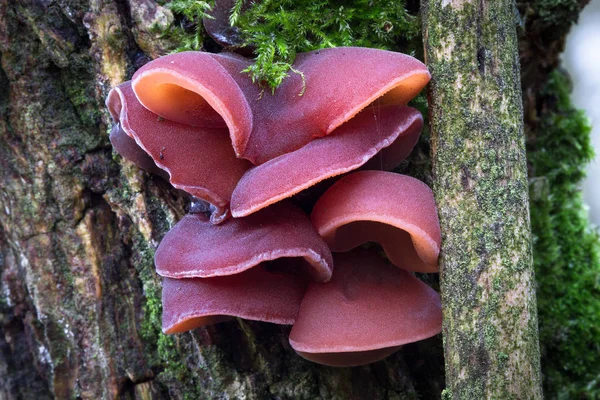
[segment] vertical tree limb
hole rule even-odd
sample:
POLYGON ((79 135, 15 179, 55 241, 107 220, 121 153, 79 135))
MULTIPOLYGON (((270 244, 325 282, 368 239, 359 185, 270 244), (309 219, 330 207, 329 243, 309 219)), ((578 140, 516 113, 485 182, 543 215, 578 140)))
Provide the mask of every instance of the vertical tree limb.
POLYGON ((537 399, 542 398, 535 289, 532 262, 527 179, 519 64, 513 2, 508 0, 427 0, 423 5, 425 53, 433 77, 430 88, 430 107, 434 185, 442 229, 441 286, 444 311, 444 339, 447 387, 444 398, 467 399, 537 399))

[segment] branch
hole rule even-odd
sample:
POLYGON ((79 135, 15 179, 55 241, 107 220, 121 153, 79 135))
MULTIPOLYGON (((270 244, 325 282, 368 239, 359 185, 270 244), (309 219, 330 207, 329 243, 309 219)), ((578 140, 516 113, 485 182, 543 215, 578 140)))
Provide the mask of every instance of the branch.
POLYGON ((444 313, 444 339, 447 387, 444 398, 465 399, 542 399, 535 289, 532 261, 527 178, 519 64, 513 2, 506 0, 428 0, 423 3, 425 54, 433 78, 430 87, 430 107, 434 185, 442 230, 441 282, 444 313))

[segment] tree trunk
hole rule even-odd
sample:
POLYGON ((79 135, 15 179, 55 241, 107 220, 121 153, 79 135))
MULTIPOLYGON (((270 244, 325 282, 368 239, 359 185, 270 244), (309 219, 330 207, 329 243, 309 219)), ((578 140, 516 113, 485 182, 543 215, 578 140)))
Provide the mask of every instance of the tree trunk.
POLYGON ((149 0, 0 0, 0 269, 1 279, 0 322, 0 399, 132 398, 141 399, 181 398, 290 399, 394 399, 439 397, 443 384, 440 337, 409 346, 383 362, 356 368, 335 369, 316 365, 297 357, 288 344, 289 327, 237 320, 173 337, 160 333, 160 280, 154 272, 153 252, 163 235, 185 212, 187 197, 157 177, 151 177, 113 153, 108 138, 109 117, 103 103, 109 88, 129 78, 137 67, 174 46, 156 33, 156 26, 164 29, 174 22, 170 11, 149 0))
POLYGON ((536 301, 531 249, 527 174, 517 37, 513 2, 507 0, 487 1, 427 0, 422 9, 426 60, 432 74, 430 89, 430 114, 434 189, 442 227, 441 284, 444 315, 443 329, 447 387, 444 397, 458 399, 538 399, 542 398, 536 301))

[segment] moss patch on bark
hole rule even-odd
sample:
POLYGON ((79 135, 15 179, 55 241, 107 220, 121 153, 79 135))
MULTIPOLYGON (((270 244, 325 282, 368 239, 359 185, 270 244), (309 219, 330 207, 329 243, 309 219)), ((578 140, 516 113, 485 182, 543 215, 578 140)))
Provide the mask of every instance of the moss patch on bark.
POLYGON ((582 197, 580 184, 585 175, 585 167, 593 158, 589 122, 583 112, 574 108, 569 97, 571 90, 567 76, 559 70, 553 72, 542 93, 541 118, 539 127, 532 133, 529 147, 531 208, 532 224, 534 235, 534 257, 537 281, 540 335, 545 394, 548 399, 600 398, 600 242, 597 230, 590 226, 582 197))
POLYGON ((440 261, 442 298, 444 310, 444 334, 447 390, 445 395, 457 399, 504 398, 541 398, 535 291, 531 253, 526 164, 517 42, 513 6, 510 1, 466 2, 431 0, 423 3, 423 28, 427 63, 431 71, 430 102, 434 188, 442 230, 442 251, 440 261))

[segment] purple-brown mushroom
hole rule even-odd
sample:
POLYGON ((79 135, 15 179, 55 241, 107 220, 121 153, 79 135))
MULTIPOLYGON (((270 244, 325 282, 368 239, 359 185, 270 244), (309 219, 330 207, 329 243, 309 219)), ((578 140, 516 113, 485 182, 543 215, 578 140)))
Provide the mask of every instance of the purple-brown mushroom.
POLYGON ((399 267, 411 271, 432 273, 438 271, 437 259, 439 255, 441 238, 438 216, 432 191, 425 184, 414 178, 385 171, 359 171, 344 177, 335 183, 317 202, 310 216, 314 226, 330 247, 333 252, 345 252, 367 242, 378 242, 383 248, 390 261, 399 267))
POLYGON ((338 128, 330 135, 316 139, 297 150, 277 157, 247 171, 241 179, 232 195, 231 212, 234 217, 243 217, 281 200, 289 197, 328 178, 357 169, 383 149, 395 142, 401 142, 402 148, 397 151, 396 158, 401 160, 408 155, 418 140, 423 124, 421 114, 415 109, 404 106, 383 106, 367 108, 349 121, 338 128))
POLYGON ((274 94, 264 93, 243 71, 251 62, 240 56, 228 53, 214 54, 199 52, 185 52, 162 57, 147 64, 135 73, 132 81, 112 90, 106 102, 112 115, 126 133, 151 156, 157 165, 168 172, 172 185, 210 203, 216 208, 211 220, 214 224, 222 222, 229 216, 229 203, 236 187, 233 214, 238 217, 247 215, 330 177, 358 168, 377 154, 390 165, 400 162, 416 143, 423 121, 417 111, 404 105, 429 81, 429 74, 424 65, 410 56, 380 50, 351 47, 321 50, 298 55, 292 74, 274 94), (391 145, 394 149, 393 156, 382 150, 391 145), (248 172, 251 162, 259 165, 248 172))
MULTIPOLYGON (((249 76, 240 72, 250 65, 250 60, 231 54, 213 54, 197 52, 184 52, 163 57, 147 64, 135 73, 132 83, 134 91, 142 104, 151 111, 169 120, 201 127, 222 127, 227 126, 236 155, 259 165, 278 156, 301 148, 316 137, 328 135, 374 102, 378 105, 404 105, 416 95, 431 78, 422 62, 404 54, 367 48, 345 47, 321 50, 299 54, 294 64, 295 73, 291 72, 274 94, 270 94, 251 82, 249 76)), ((372 118, 373 125, 377 123, 375 114, 372 118)))
POLYGON ((155 265, 158 274, 171 278, 212 277, 237 274, 265 262, 273 262, 273 267, 283 272, 296 273, 301 272, 317 281, 323 282, 330 279, 333 267, 332 256, 326 244, 314 229, 307 215, 297 207, 287 202, 282 202, 249 217, 240 219, 230 219, 219 225, 212 225, 203 214, 191 214, 186 216, 173 227, 163 239, 155 255, 155 265))
POLYGON ((159 176, 164 179, 169 180, 169 175, 164 170, 160 169, 149 155, 137 144, 133 138, 129 137, 121 127, 119 123, 116 123, 111 130, 109 138, 111 143, 114 148, 121 156, 135 164, 135 165, 149 173, 159 176))
POLYGON ((260 266, 234 275, 201 279, 178 279, 164 278, 162 295, 163 309, 163 331, 168 334, 183 332, 203 326, 225 321, 232 317, 236 317, 285 325, 292 325, 295 321, 308 279, 290 274, 270 272, 260 266))
POLYGON ((118 152, 144 169, 166 171, 171 184, 214 206, 210 217, 201 212, 186 215, 166 234, 155 254, 156 271, 163 276, 163 332, 177 333, 236 317, 281 324, 294 324, 290 337, 291 346, 303 357, 325 365, 340 366, 360 365, 382 359, 407 343, 433 336, 441 331, 441 309, 439 295, 407 271, 436 272, 440 245, 439 223, 431 190, 417 179, 382 171, 361 171, 341 178, 319 198, 309 218, 301 209, 285 199, 326 180, 360 168, 393 169, 408 155, 418 140, 424 122, 418 111, 405 105, 428 83, 430 76, 425 66, 410 56, 381 50, 349 47, 299 53, 289 76, 274 93, 265 91, 243 72, 252 62, 236 54, 187 52, 169 55, 150 62, 135 73, 132 80, 112 89, 106 103, 116 124, 110 138, 118 152), (372 240, 382 245, 391 263, 372 250, 354 248, 372 240))
POLYGON ((311 283, 304 297, 289 339, 291 345, 298 354, 311 361, 330 366, 354 366, 374 362, 384 358, 396 351, 403 345, 433 336, 440 332, 442 318, 440 297, 435 291, 406 271, 392 266, 374 252, 362 249, 357 249, 350 252, 334 254, 335 269, 331 280, 326 283, 311 283))
POLYGON ((236 158, 231 146, 226 128, 199 128, 167 120, 149 111, 140 104, 131 88, 131 84, 127 82, 111 90, 107 100, 107 105, 114 119, 122 128, 154 161, 156 165, 168 172, 172 185, 212 204, 216 208, 211 218, 213 223, 222 222, 228 215, 231 195, 240 178, 251 165, 248 161, 236 158))
POLYGON ((218 225, 213 225, 203 213, 187 215, 172 228, 161 242, 155 256, 155 265, 158 273, 165 277, 163 283, 163 330, 167 333, 176 333, 219 322, 235 317, 289 325, 293 324, 309 279, 324 282, 331 278, 333 264, 331 254, 327 246, 314 229, 307 215, 289 202, 282 202, 244 219, 230 219, 218 225))

